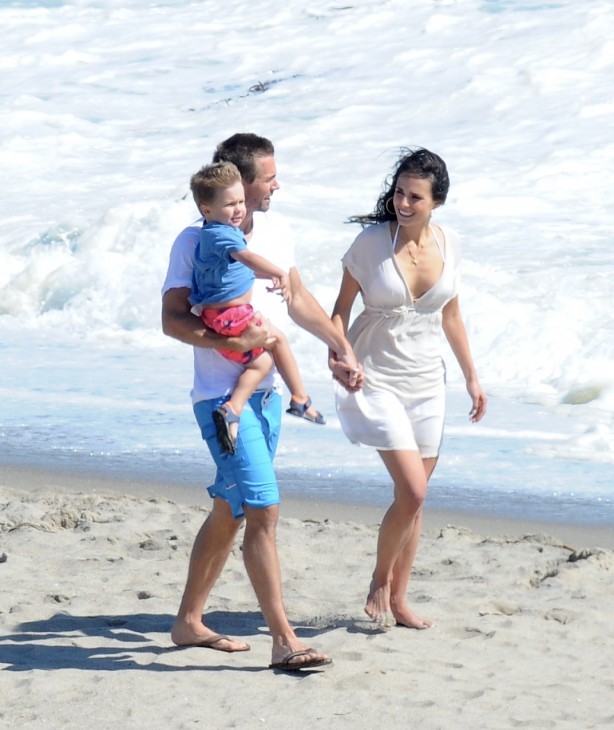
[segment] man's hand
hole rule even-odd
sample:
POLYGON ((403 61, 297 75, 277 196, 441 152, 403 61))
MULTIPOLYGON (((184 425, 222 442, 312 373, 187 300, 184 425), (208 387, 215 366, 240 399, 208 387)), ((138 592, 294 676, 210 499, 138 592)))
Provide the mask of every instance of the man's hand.
POLYGON ((232 349, 245 352, 260 347, 266 347, 274 345, 276 338, 271 332, 271 326, 268 319, 265 319, 260 312, 255 312, 253 317, 246 328, 240 336, 225 339, 232 340, 232 349))

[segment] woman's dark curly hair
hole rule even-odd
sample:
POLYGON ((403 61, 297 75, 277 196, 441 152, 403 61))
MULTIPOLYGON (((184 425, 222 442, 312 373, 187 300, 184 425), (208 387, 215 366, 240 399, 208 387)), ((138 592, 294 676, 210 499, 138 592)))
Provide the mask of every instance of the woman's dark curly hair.
POLYGON ((417 178, 431 180, 433 200, 440 205, 444 204, 449 190, 449 178, 445 162, 436 154, 424 148, 402 149, 402 155, 398 161, 394 170, 386 179, 384 183, 384 190, 381 194, 372 213, 365 215, 353 216, 347 220, 352 223, 359 223, 364 226, 375 223, 380 223, 388 221, 396 221, 396 216, 393 209, 389 202, 393 199, 398 180, 401 175, 407 175, 417 178), (392 208, 392 214, 387 208, 392 208))

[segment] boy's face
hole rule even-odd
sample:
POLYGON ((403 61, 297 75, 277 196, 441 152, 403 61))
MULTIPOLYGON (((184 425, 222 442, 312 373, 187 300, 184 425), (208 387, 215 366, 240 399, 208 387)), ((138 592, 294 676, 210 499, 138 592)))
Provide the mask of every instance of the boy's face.
POLYGON ((217 191, 212 202, 201 204, 200 209, 207 222, 212 221, 238 228, 241 224, 246 214, 245 197, 242 183, 239 181, 230 186, 217 191))

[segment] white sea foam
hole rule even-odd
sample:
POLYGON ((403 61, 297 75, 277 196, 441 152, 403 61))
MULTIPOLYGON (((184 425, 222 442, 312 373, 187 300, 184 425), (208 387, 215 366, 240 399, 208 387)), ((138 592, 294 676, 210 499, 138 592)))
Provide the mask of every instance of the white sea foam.
MULTIPOLYGON (((4 182, 0 210, 0 334, 4 397, 3 428, 20 421, 11 409, 32 397, 31 414, 42 429, 36 393, 56 387, 55 413, 63 407, 66 352, 80 368, 95 360, 99 371, 83 383, 80 397, 99 409, 101 398, 132 403, 129 391, 140 377, 138 403, 182 399, 189 383, 189 351, 163 337, 159 328, 159 291, 172 238, 195 215, 187 184, 190 174, 209 158, 216 143, 235 131, 257 131, 275 141, 282 187, 273 203, 296 227, 301 276, 327 309, 332 308, 340 276, 339 259, 358 230, 343 223, 352 214, 370 211, 401 145, 424 145, 437 151, 448 161, 452 182, 450 197, 436 217, 462 233, 464 257, 462 304, 476 361, 489 392, 501 399, 545 409, 556 421, 545 437, 531 436, 532 423, 513 423, 501 431, 531 442, 530 451, 553 465, 574 459, 614 464, 614 316, 612 312, 614 180, 613 17, 609 0, 544 2, 480 0, 355 1, 349 4, 269 0, 250 6, 228 0, 221 14, 218 2, 56 1, 0 3, 0 71, 3 77, 3 103, 0 109, 0 166, 4 182), (148 363, 141 375, 123 373, 117 361, 136 362, 141 351, 148 363), (43 348, 51 378, 33 349, 43 333, 52 335, 43 348), (166 379, 154 377, 163 361, 166 379), (100 383, 111 372, 114 383, 100 383)), ((297 328, 289 334, 311 385, 332 409, 324 348, 297 328)), ((285 454, 302 454, 304 438, 317 447, 318 435, 291 424, 284 439, 285 454)), ((331 448, 331 463, 345 469, 353 450, 331 448)), ((474 428, 470 444, 506 439, 474 428)), ((459 369, 450 361, 450 386, 460 387, 459 369)), ((526 449, 515 456, 518 479, 526 449)), ((67 415, 65 439, 75 438, 67 415)))

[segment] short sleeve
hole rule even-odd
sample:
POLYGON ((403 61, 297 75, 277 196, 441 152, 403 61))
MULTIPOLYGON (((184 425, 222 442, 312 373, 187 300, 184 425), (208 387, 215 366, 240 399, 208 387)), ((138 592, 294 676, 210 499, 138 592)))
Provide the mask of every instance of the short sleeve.
POLYGON ((226 230, 219 230, 216 244, 222 248, 225 255, 228 256, 233 253, 243 251, 247 249, 247 242, 242 232, 237 229, 225 226, 226 230))
POLYGON ((458 296, 461 282, 461 245, 460 238, 456 230, 449 228, 443 229, 446 243, 446 257, 453 271, 453 284, 454 296, 458 296))
POLYGON ((182 231, 175 240, 171 249, 166 277, 162 287, 162 296, 169 290, 175 288, 186 288, 190 289, 192 285, 192 276, 194 265, 194 253, 199 240, 202 221, 197 221, 182 231))
POLYGON ((388 257, 390 252, 385 246, 385 235, 388 230, 388 223, 367 226, 357 236, 342 258, 342 265, 364 289, 363 285, 380 263, 382 258, 388 257))
POLYGON ((356 262, 355 245, 353 244, 346 252, 342 258, 341 261, 343 269, 347 269, 353 278, 358 280, 358 274, 356 270, 356 262))
POLYGON ((358 283, 362 285, 365 273, 373 264, 373 256, 378 247, 376 242, 381 234, 382 227, 378 225, 374 225, 363 229, 357 236, 354 241, 341 259, 342 267, 347 270, 358 283))

